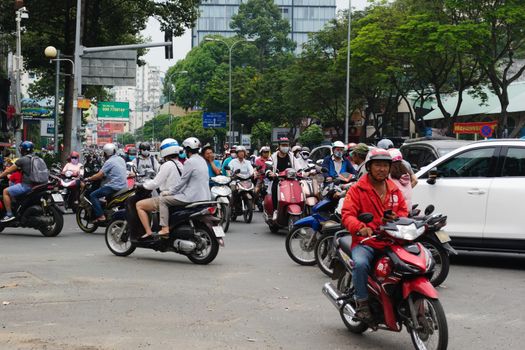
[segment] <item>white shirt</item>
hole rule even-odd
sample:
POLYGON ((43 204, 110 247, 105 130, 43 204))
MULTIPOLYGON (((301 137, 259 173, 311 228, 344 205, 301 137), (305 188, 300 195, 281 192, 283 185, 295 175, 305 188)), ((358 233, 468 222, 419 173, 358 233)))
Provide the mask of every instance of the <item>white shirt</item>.
POLYGON ((159 169, 159 164, 155 157, 156 156, 151 155, 144 159, 139 155, 131 162, 135 165, 137 173, 138 174, 144 174, 146 169, 151 169, 158 173, 159 169))
POLYGON ((237 158, 231 161, 228 165, 230 168, 232 174, 238 169, 240 169, 240 174, 245 175, 249 175, 249 176, 253 175, 254 171, 253 167, 251 164, 251 162, 245 159, 242 162, 237 158))
POLYGON ((153 180, 148 180, 143 184, 144 188, 148 190, 152 190, 157 188, 161 191, 168 191, 172 187, 173 187, 180 182, 183 165, 177 160, 169 160, 162 164, 159 171, 153 180))
POLYGON ((298 156, 300 157, 296 157, 295 161, 296 165, 296 167, 300 170, 307 168, 309 165, 307 161, 308 160, 303 159, 302 156, 298 156))
POLYGON ((193 154, 184 164, 181 180, 173 187, 171 187, 169 191, 174 195, 174 198, 180 201, 188 203, 210 200, 211 196, 209 185, 209 176, 207 163, 199 154, 193 154))

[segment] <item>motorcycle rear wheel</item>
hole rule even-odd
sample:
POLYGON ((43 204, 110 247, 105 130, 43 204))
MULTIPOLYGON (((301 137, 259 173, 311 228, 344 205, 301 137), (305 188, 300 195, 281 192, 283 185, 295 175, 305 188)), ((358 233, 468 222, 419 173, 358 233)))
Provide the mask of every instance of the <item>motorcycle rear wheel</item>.
POLYGON ((119 256, 127 256, 134 252, 136 248, 136 246, 132 244, 128 237, 127 241, 122 240, 122 236, 124 232, 127 228, 127 224, 125 220, 112 220, 106 228, 105 233, 105 241, 108 248, 114 255, 119 256))
MULTIPOLYGON (((356 320, 346 313, 343 307, 340 311, 340 315, 343 322, 349 331, 356 334, 360 334, 364 332, 369 328, 367 324, 361 321, 356 320)), ((350 294, 353 288, 351 274, 347 271, 338 279, 337 288, 341 294, 350 294)), ((352 299, 349 304, 356 310, 356 304, 352 299)))
POLYGON ((308 227, 300 227, 287 235, 285 243, 286 250, 291 259, 298 264, 306 266, 312 266, 316 264, 314 251, 315 245, 315 239, 312 237, 318 233, 312 229, 308 227))
POLYGON ((332 251, 333 239, 334 235, 330 233, 324 233, 319 239, 316 243, 315 250, 314 249, 315 254, 315 258, 317 265, 323 273, 329 277, 332 277, 333 273, 333 269, 329 267, 331 262, 332 256, 332 251))
POLYGON ((449 273, 450 267, 450 258, 447 252, 440 243, 438 244, 431 240, 423 238, 420 243, 430 251, 435 262, 435 268, 430 280, 431 284, 436 287, 442 284, 446 279, 449 273))
POLYGON ((92 222, 92 219, 87 209, 81 206, 80 206, 76 212, 76 220, 78 225, 81 230, 87 233, 92 233, 96 231, 98 227, 98 225, 97 224, 92 222))
POLYGON ((54 206, 49 206, 48 209, 48 215, 53 217, 53 224, 50 225, 39 229, 42 234, 46 237, 54 237, 58 235, 62 230, 64 223, 64 221, 62 213, 54 206))
POLYGON ((418 321, 423 328, 419 330, 413 329, 408 329, 415 349, 420 350, 443 350, 447 349, 448 343, 448 328, 445 314, 441 304, 438 299, 431 299, 421 295, 414 295, 414 306, 417 312, 418 321))
POLYGON ((203 225, 199 225, 195 227, 195 235, 197 236, 192 239, 197 245, 197 248, 201 248, 199 250, 195 250, 187 256, 189 260, 196 264, 200 264, 203 265, 211 263, 216 257, 219 251, 219 244, 215 235, 207 226, 203 225))

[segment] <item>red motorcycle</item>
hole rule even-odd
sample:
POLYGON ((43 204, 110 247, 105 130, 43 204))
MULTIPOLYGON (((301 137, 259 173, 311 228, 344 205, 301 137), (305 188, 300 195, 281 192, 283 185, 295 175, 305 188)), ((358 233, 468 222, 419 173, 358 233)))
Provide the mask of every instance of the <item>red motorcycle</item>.
MULTIPOLYGON (((347 231, 340 231, 334 238, 334 244, 337 253, 332 265, 334 269, 333 279, 338 281, 336 288, 330 283, 325 284, 322 291, 339 311, 344 324, 351 332, 359 334, 370 328, 401 332, 403 324, 407 328, 415 348, 419 350, 446 350, 448 343, 448 329, 445 313, 438 299, 438 293, 429 281, 429 276, 433 273, 434 263, 432 255, 421 243, 413 242, 426 231, 426 221, 401 218, 383 226, 372 236, 363 240, 373 239, 386 240, 392 244, 384 251, 384 254, 375 258, 375 264, 368 279, 369 304, 373 322, 366 323, 355 316, 356 305, 352 280, 353 261, 351 251, 352 238, 347 231)), ((358 217, 361 222, 368 223, 373 220, 372 214, 366 213, 358 217)))
POLYGON ((274 211, 271 192, 265 196, 263 205, 264 209, 263 216, 271 231, 271 232, 276 233, 281 228, 286 227, 290 230, 292 229, 295 222, 302 216, 305 200, 302 188, 297 176, 296 169, 288 168, 277 175, 272 181, 279 181, 278 190, 278 196, 277 217, 274 221, 273 215, 274 211))

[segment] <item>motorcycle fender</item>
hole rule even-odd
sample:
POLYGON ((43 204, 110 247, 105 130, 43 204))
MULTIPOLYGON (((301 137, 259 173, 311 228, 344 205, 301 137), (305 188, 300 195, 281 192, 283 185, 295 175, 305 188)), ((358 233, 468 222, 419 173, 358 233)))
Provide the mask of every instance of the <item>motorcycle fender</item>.
POLYGON ((112 220, 126 220, 126 210, 124 209, 122 209, 117 211, 112 214, 112 220))
POLYGON ((295 222, 294 227, 294 228, 305 227, 309 227, 313 229, 314 231, 318 231, 320 227, 319 221, 314 218, 315 217, 309 216, 308 217, 302 218, 295 222))
POLYGON ((434 299, 438 299, 438 293, 434 287, 427 278, 423 277, 417 277, 410 280, 403 281, 402 287, 403 299, 407 299, 410 294, 415 292, 430 298, 434 299))
POLYGON ((287 208, 287 213, 290 215, 301 215, 302 211, 302 209, 299 205, 295 204, 289 204, 287 208))
POLYGON ((216 199, 218 203, 230 204, 229 203, 229 199, 226 197, 217 197, 217 199, 216 199))
POLYGON ((318 203, 318 199, 315 197, 309 197, 305 199, 307 200, 306 201, 305 204, 311 207, 312 207, 316 204, 318 203))
POLYGON ((62 214, 66 214, 66 210, 65 205, 64 203, 60 204, 53 203, 53 206, 62 214))
POLYGON ((454 255, 458 255, 458 253, 448 242, 443 244, 443 248, 450 254, 454 255))

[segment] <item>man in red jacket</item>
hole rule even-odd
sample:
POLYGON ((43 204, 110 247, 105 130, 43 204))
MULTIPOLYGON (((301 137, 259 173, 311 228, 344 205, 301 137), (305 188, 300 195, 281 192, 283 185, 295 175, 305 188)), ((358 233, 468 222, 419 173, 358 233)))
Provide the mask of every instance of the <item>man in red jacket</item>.
POLYGON ((366 322, 371 323, 371 315, 368 303, 367 281, 373 259, 377 252, 389 245, 387 242, 374 239, 370 239, 360 244, 362 240, 373 235, 374 231, 386 220, 394 220, 408 215, 408 210, 402 193, 394 183, 388 178, 392 159, 388 151, 381 149, 371 149, 368 154, 365 166, 368 172, 356 184, 352 186, 346 195, 342 211, 342 223, 352 235, 352 257, 355 263, 353 271, 353 284, 355 288, 355 297, 357 305, 356 316, 366 322), (357 216, 365 212, 373 214, 374 220, 366 225, 358 220, 357 216), (384 217, 386 210, 391 213, 384 217))

